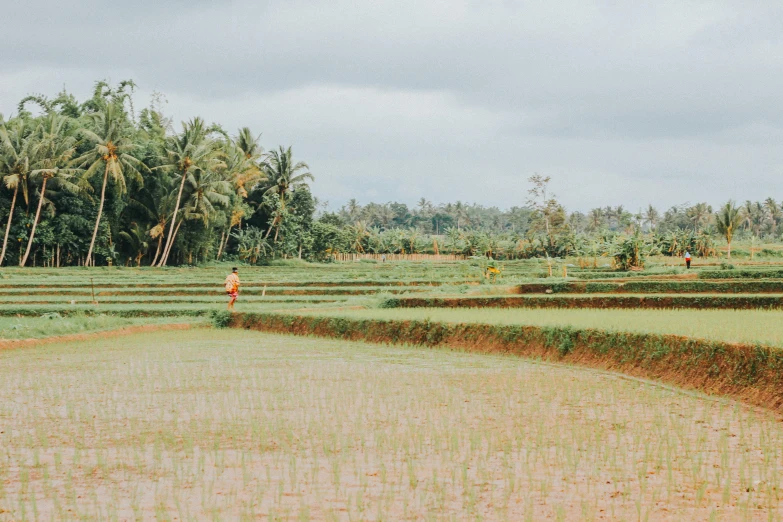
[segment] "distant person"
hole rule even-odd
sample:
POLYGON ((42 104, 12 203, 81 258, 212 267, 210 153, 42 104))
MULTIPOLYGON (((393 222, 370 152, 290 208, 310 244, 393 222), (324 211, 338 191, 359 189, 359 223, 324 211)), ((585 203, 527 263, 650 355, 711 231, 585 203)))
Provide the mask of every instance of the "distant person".
POLYGON ((234 304, 237 299, 240 285, 240 282, 238 274, 238 270, 237 266, 232 268, 232 273, 227 276, 225 280, 225 288, 227 293, 230 298, 227 309, 230 311, 234 311, 234 304))
POLYGON ((691 264, 691 256, 690 252, 686 250, 684 257, 686 265, 686 269, 689 269, 691 264))
POLYGON ((384 263, 386 262, 386 256, 384 253, 381 258, 383 264, 384 263))

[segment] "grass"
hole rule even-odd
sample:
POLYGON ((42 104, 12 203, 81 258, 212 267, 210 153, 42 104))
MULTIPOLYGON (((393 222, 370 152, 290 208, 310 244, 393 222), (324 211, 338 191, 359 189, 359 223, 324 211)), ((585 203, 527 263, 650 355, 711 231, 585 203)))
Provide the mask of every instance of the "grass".
POLYGON ((415 320, 430 320, 436 322, 461 323, 510 324, 541 326, 569 326, 614 331, 667 334, 730 342, 755 343, 778 346, 783 346, 783 311, 753 310, 682 310, 582 309, 542 309, 520 308, 506 309, 395 308, 391 309, 324 310, 314 309, 310 314, 345 316, 363 319, 415 320))
POLYGON ((40 338, 63 335, 103 331, 144 324, 159 324, 194 321, 193 319, 181 318, 130 318, 107 315, 88 316, 79 314, 71 316, 63 316, 53 313, 43 317, 0 317, 0 339, 25 339, 40 338))
POLYGON ((607 374, 504 357, 277 336, 228 329, 150 334, 0 353, 0 516, 15 520, 52 519, 151 519, 404 520, 455 519, 530 520, 664 519, 673 516, 693 519, 780 520, 783 424, 770 414, 607 374))
MULTIPOLYGON (((79 314, 93 316, 102 314, 129 317, 186 316, 201 316, 206 315, 213 310, 226 310, 226 298, 203 302, 195 300, 180 302, 161 302, 138 300, 132 300, 128 302, 101 302, 96 306, 82 301, 72 305, 63 303, 29 304, 25 303, 21 304, 0 301, 0 317, 35 316, 51 313, 58 313, 64 316, 79 314)), ((308 300, 298 300, 274 301, 270 300, 248 301, 241 296, 236 306, 237 311, 259 311, 292 310, 315 306, 308 300)), ((357 298, 351 303, 366 304, 372 301, 368 298, 357 298)), ((340 306, 344 303, 329 301, 322 306, 340 306)))

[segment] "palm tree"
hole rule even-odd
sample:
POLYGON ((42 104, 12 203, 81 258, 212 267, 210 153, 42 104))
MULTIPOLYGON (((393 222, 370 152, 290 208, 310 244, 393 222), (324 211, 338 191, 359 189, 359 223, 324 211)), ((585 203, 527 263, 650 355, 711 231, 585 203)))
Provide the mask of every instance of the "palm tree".
POLYGON ((589 212, 588 217, 588 230, 592 231, 596 231, 600 229, 604 222, 604 214, 602 208, 594 208, 589 212))
POLYGON ((188 177, 186 183, 188 190, 188 198, 183 206, 183 212, 185 219, 200 219, 206 224, 215 211, 215 206, 227 207, 230 202, 230 195, 232 191, 231 183, 225 180, 217 171, 192 171, 188 177))
POLYGON ((225 143, 224 149, 228 175, 235 187, 238 194, 244 199, 248 197, 247 185, 252 189, 260 182, 265 180, 261 168, 263 149, 259 143, 260 136, 254 136, 248 127, 243 127, 233 142, 229 141, 225 143))
POLYGON ((408 251, 410 254, 417 253, 418 248, 418 241, 420 237, 420 233, 418 229, 414 227, 410 227, 408 230, 407 243, 408 241, 408 251))
POLYGON ((462 228, 462 224, 469 222, 469 219, 465 205, 461 201, 457 201, 454 207, 454 213, 457 223, 457 228, 460 229, 462 228))
POLYGON ((74 162, 87 169, 83 175, 86 181, 102 170, 103 174, 98 212, 90 244, 85 262, 86 267, 93 263, 92 256, 104 206, 106 186, 110 177, 119 188, 120 194, 126 191, 126 177, 131 176, 141 183, 142 179, 138 171, 140 167, 147 169, 138 159, 129 154, 136 147, 128 135, 121 106, 116 103, 109 103, 104 110, 90 114, 96 133, 86 128, 79 129, 85 141, 91 145, 91 149, 74 162))
POLYGON ((217 258, 220 258, 232 234, 231 229, 235 226, 241 224, 242 218, 246 215, 247 206, 242 203, 248 196, 248 188, 253 189, 261 182, 266 180, 261 169, 263 149, 259 143, 260 136, 254 136, 248 127, 243 127, 235 139, 225 141, 222 145, 225 159, 227 179, 232 183, 239 200, 234 203, 226 232, 222 232, 218 250, 217 258))
POLYGON ((623 205, 618 205, 614 210, 614 214, 616 218, 617 222, 617 228, 623 228, 627 226, 632 223, 632 214, 624 209, 623 205))
POLYGON ((379 205, 376 209, 377 213, 376 217, 386 231, 391 228, 390 225, 393 221, 395 214, 393 210, 388 203, 387 204, 379 205))
POLYGON ((0 126, 0 173, 7 188, 13 190, 13 194, 0 257, 0 265, 4 262, 7 246, 7 242, 12 222, 17 196, 21 186, 23 195, 29 209, 28 180, 31 167, 35 160, 36 147, 38 143, 33 136, 33 127, 27 118, 17 118, 0 126))
POLYGON ((701 227, 706 224, 709 218, 712 213, 712 209, 705 203, 698 203, 686 210, 686 215, 693 224, 694 226, 694 232, 698 233, 701 227))
POLYGON ((353 236, 351 248, 357 253, 364 253, 364 240, 370 236, 366 222, 362 221, 357 221, 354 226, 348 228, 353 236))
POLYGON ((355 222, 359 220, 359 216, 361 212, 362 208, 361 206, 355 198, 351 198, 348 202, 345 209, 348 218, 351 222, 355 222))
POLYGON ((731 259, 731 244, 734 232, 735 232, 742 222, 743 217, 736 205, 731 200, 726 203, 716 215, 716 223, 718 231, 726 238, 728 245, 728 253, 727 257, 731 259))
POLYGON ((128 245, 130 249, 134 254, 134 258, 138 268, 141 264, 141 260, 146 253, 149 247, 149 243, 145 240, 147 235, 140 227, 134 221, 128 231, 121 231, 119 235, 128 245))
POLYGON ((181 180, 176 200, 163 255, 157 266, 164 266, 172 246, 175 233, 175 224, 180 207, 184 187, 189 173, 224 167, 225 165, 220 158, 220 152, 216 146, 216 142, 209 137, 211 130, 207 128, 201 118, 196 118, 183 125, 182 133, 169 139, 166 149, 168 163, 158 168, 172 168, 181 176, 181 180))
POLYGON ((764 221, 765 211, 761 203, 757 202, 751 202, 750 200, 746 200, 745 205, 741 208, 742 219, 741 223, 746 230, 750 230, 753 235, 758 236, 764 221))
POLYGON ((306 180, 314 181, 314 177, 309 171, 309 166, 303 162, 293 162, 291 146, 285 149, 281 146, 278 150, 273 150, 269 152, 264 168, 264 172, 271 186, 266 190, 265 194, 276 194, 279 199, 279 209, 268 230, 265 237, 268 237, 273 227, 277 226, 276 239, 280 229, 282 217, 285 213, 285 204, 288 193, 296 187, 305 184, 306 180))
POLYGON ((187 197, 182 206, 182 218, 169 241, 169 248, 165 250, 159 266, 164 266, 167 262, 182 221, 187 220, 201 220, 206 225, 215 211, 215 206, 227 207, 230 203, 231 183, 225 180, 217 171, 199 170, 190 170, 186 179, 187 197))
POLYGON ((20 262, 20 266, 25 266, 31 250, 42 207, 45 201, 51 206, 51 202, 46 199, 46 190, 47 182, 51 179, 56 180, 64 188, 72 192, 79 192, 79 187, 68 180, 78 169, 63 167, 69 163, 75 151, 76 139, 66 132, 67 118, 53 114, 45 119, 39 130, 40 134, 40 142, 38 150, 37 168, 31 171, 30 175, 32 179, 40 178, 42 182, 39 195, 39 200, 35 216, 25 252, 20 262))
POLYGON ((226 232, 222 233, 217 254, 217 260, 221 260, 222 253, 226 250, 229 240, 232 235, 231 231, 234 226, 241 226, 242 220, 250 208, 245 204, 236 204, 236 201, 235 204, 231 210, 228 228, 226 232))
POLYGON ((130 199, 128 207, 136 211, 147 220, 151 227, 146 232, 152 240, 157 240, 156 252, 150 264, 152 267, 156 264, 162 252, 162 243, 166 225, 171 215, 171 211, 174 206, 174 200, 176 193, 176 180, 163 173, 152 179, 138 191, 136 197, 130 199))
POLYGON ((423 196, 417 203, 419 215, 423 216, 427 216, 432 212, 433 208, 432 203, 425 198, 423 196))
POLYGON ((655 230, 656 226, 660 219, 660 214, 658 210, 654 207, 652 205, 648 205, 648 207, 644 213, 644 222, 650 226, 650 230, 653 231, 655 230))
POLYGON ((770 232, 774 233, 777 229, 780 223, 783 218, 783 213, 779 204, 772 198, 767 198, 764 202, 764 207, 766 212, 770 227, 770 232))

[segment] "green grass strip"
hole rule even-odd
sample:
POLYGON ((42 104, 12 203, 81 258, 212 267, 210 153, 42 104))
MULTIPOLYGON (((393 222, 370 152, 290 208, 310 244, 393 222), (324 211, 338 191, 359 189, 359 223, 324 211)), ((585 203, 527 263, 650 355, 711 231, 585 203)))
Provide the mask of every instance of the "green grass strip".
POLYGON ((382 306, 387 308, 420 307, 468 307, 472 308, 485 307, 514 308, 522 307, 533 308, 628 308, 675 309, 783 309, 783 296, 771 295, 710 295, 659 295, 639 296, 613 295, 591 296, 566 296, 562 295, 542 296, 490 297, 391 297, 384 300, 382 306))

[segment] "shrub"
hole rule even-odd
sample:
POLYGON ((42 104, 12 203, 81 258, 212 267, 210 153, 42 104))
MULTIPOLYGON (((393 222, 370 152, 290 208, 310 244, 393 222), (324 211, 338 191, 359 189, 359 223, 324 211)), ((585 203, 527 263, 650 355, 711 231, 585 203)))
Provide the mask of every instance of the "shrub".
POLYGON ((725 269, 721 270, 703 270, 698 273, 699 279, 712 279, 741 278, 759 279, 770 278, 783 278, 783 269, 725 269))
POLYGON ((210 313, 210 318, 213 324, 217 328, 227 328, 230 324, 232 316, 232 313, 227 310, 212 310, 210 313))
POLYGON ((399 307, 399 302, 400 302, 399 298, 392 297, 388 297, 381 300, 378 305, 379 308, 395 308, 399 307))

